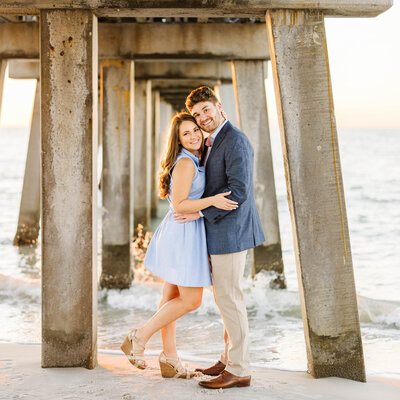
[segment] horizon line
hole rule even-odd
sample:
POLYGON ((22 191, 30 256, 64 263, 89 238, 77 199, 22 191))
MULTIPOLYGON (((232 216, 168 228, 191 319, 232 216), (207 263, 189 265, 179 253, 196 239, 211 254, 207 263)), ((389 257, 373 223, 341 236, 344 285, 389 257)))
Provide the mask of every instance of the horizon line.
MULTIPOLYGON (((395 130, 399 130, 400 132, 400 127, 380 127, 382 128, 374 127, 353 127, 355 126, 349 127, 343 126, 341 127, 337 127, 338 131, 343 129, 350 130, 388 130, 392 131, 395 130)), ((4 125, 0 123, 0 129, 4 128, 11 129, 30 129, 30 125, 4 125)), ((270 130, 279 130, 279 127, 272 126, 271 128, 270 126, 270 130)))

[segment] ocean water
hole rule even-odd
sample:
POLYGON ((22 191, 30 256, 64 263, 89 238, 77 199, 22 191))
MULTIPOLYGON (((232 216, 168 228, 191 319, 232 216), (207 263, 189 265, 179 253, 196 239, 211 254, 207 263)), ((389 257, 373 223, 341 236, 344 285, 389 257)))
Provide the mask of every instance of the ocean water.
MULTIPOLYGON (((400 375, 400 139, 400 131, 339 130, 339 141, 360 318, 367 373, 372 374, 400 375)), ((11 243, 16 232, 29 129, 0 128, 0 342, 40 343, 40 275, 41 271, 40 244, 16 248, 11 243)), ((287 202, 279 132, 271 131, 283 254, 288 288, 284 290, 273 290, 268 287, 269 278, 267 274, 259 274, 254 281, 246 274, 244 285, 249 317, 252 363, 259 366, 293 370, 306 370, 306 355, 290 220, 287 202)), ((140 269, 136 271, 136 279, 129 290, 103 290, 98 292, 98 343, 100 351, 118 351, 120 343, 129 328, 142 324, 156 310, 161 291, 160 283, 151 279, 140 269)), ((189 359, 214 360, 223 349, 222 324, 210 290, 206 288, 201 308, 180 319, 177 324, 177 341, 180 354, 189 359)), ((161 347, 160 335, 156 334, 148 343, 147 352, 157 354, 161 347)), ((153 221, 153 230, 166 211, 166 206, 161 201, 159 218, 153 221)), ((101 229, 99 229, 98 246, 99 277, 101 256, 101 229)), ((101 222, 101 203, 99 203, 99 225, 101 222)))

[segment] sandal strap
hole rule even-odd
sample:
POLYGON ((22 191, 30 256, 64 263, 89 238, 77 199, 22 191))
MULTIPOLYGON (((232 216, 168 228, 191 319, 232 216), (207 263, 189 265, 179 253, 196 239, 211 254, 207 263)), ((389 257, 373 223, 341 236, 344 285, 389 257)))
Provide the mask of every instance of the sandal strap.
POLYGON ((191 374, 189 370, 185 368, 184 371, 180 372, 177 372, 175 376, 174 377, 174 378, 178 378, 182 376, 186 375, 186 379, 190 379, 191 378, 191 374))
POLYGON ((132 355, 127 355, 127 357, 129 360, 136 361, 144 361, 145 363, 145 358, 142 356, 135 354, 130 354, 132 355))
POLYGON ((163 351, 160 355, 160 360, 169 364, 177 371, 174 377, 175 378, 181 377, 186 375, 186 379, 190 379, 191 375, 190 369, 189 369, 187 365, 183 365, 179 357, 172 357, 166 356, 164 352, 163 351))
POLYGON ((136 336, 137 329, 134 329, 130 331, 129 330, 128 337, 131 341, 135 341, 136 344, 141 347, 143 351, 145 350, 145 346, 136 336))

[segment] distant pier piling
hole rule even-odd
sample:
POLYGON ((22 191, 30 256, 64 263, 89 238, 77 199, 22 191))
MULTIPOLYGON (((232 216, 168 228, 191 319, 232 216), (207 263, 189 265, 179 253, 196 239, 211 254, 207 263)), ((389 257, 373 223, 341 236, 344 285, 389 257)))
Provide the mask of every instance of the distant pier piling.
POLYGON ((160 122, 160 94, 159 90, 154 90, 152 96, 152 117, 151 150, 151 218, 156 218, 158 214, 158 177, 159 165, 157 165, 158 155, 160 151, 159 147, 158 134, 160 122))
POLYGON ((131 202, 130 196, 131 166, 131 157, 132 139, 130 129, 130 121, 133 116, 133 107, 131 103, 131 91, 133 87, 134 74, 133 61, 127 60, 103 60, 100 65, 101 77, 102 129, 103 153, 102 200, 102 271, 99 284, 103 288, 129 288, 133 277, 131 268, 130 243, 132 235, 131 202))
POLYGON ((137 232, 137 228, 140 223, 146 232, 150 226, 151 202, 151 157, 152 123, 152 85, 150 80, 142 80, 136 79, 134 89, 134 115, 133 152, 134 174, 133 185, 134 197, 133 206, 134 204, 133 219, 134 232, 137 232))
MULTIPOLYGON (((218 86, 218 90, 224 112, 226 113, 229 120, 234 126, 239 126, 238 122, 236 110, 236 104, 234 87, 232 83, 222 83, 218 86)), ((232 76, 232 71, 231 74, 232 76)))
POLYGON ((17 228, 13 243, 18 246, 34 243, 38 239, 40 219, 40 81, 37 81, 36 86, 34 103, 32 115, 29 139, 21 197, 19 216, 17 228))
MULTIPOLYGON (((7 60, 5 59, 0 58, 0 119, 1 117, 2 103, 4 90, 4 86, 5 76, 7 65, 7 60)), ((0 56, 1 58, 1 53, 0 56)))
POLYGON ((267 75, 266 62, 260 61, 234 61, 232 66, 239 124, 240 128, 247 134, 254 149, 254 177, 255 199, 266 240, 263 244, 253 249, 253 275, 263 270, 274 272, 274 277, 270 284, 274 287, 282 288, 286 287, 282 254, 274 174, 266 98, 265 81, 267 75))

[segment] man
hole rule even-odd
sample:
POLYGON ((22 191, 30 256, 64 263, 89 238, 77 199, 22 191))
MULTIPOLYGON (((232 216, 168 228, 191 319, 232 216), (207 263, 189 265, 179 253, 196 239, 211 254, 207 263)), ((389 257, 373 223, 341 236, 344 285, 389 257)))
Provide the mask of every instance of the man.
POLYGON ((211 196, 222 192, 231 191, 230 199, 238 202, 239 206, 236 210, 228 211, 210 207, 198 213, 190 214, 177 214, 175 218, 181 222, 188 222, 204 216, 207 235, 208 251, 211 257, 214 295, 224 323, 225 350, 216 364, 209 368, 198 370, 205 374, 217 377, 210 380, 198 382, 201 386, 214 389, 238 386, 249 386, 251 378, 249 369, 248 330, 247 313, 243 294, 240 283, 244 272, 247 250, 261 244, 265 241, 254 199, 253 178, 253 149, 246 135, 225 119, 221 104, 212 89, 205 87, 200 87, 191 92, 186 99, 186 106, 203 130, 210 133, 202 158, 206 172, 206 185, 203 197, 211 196))

